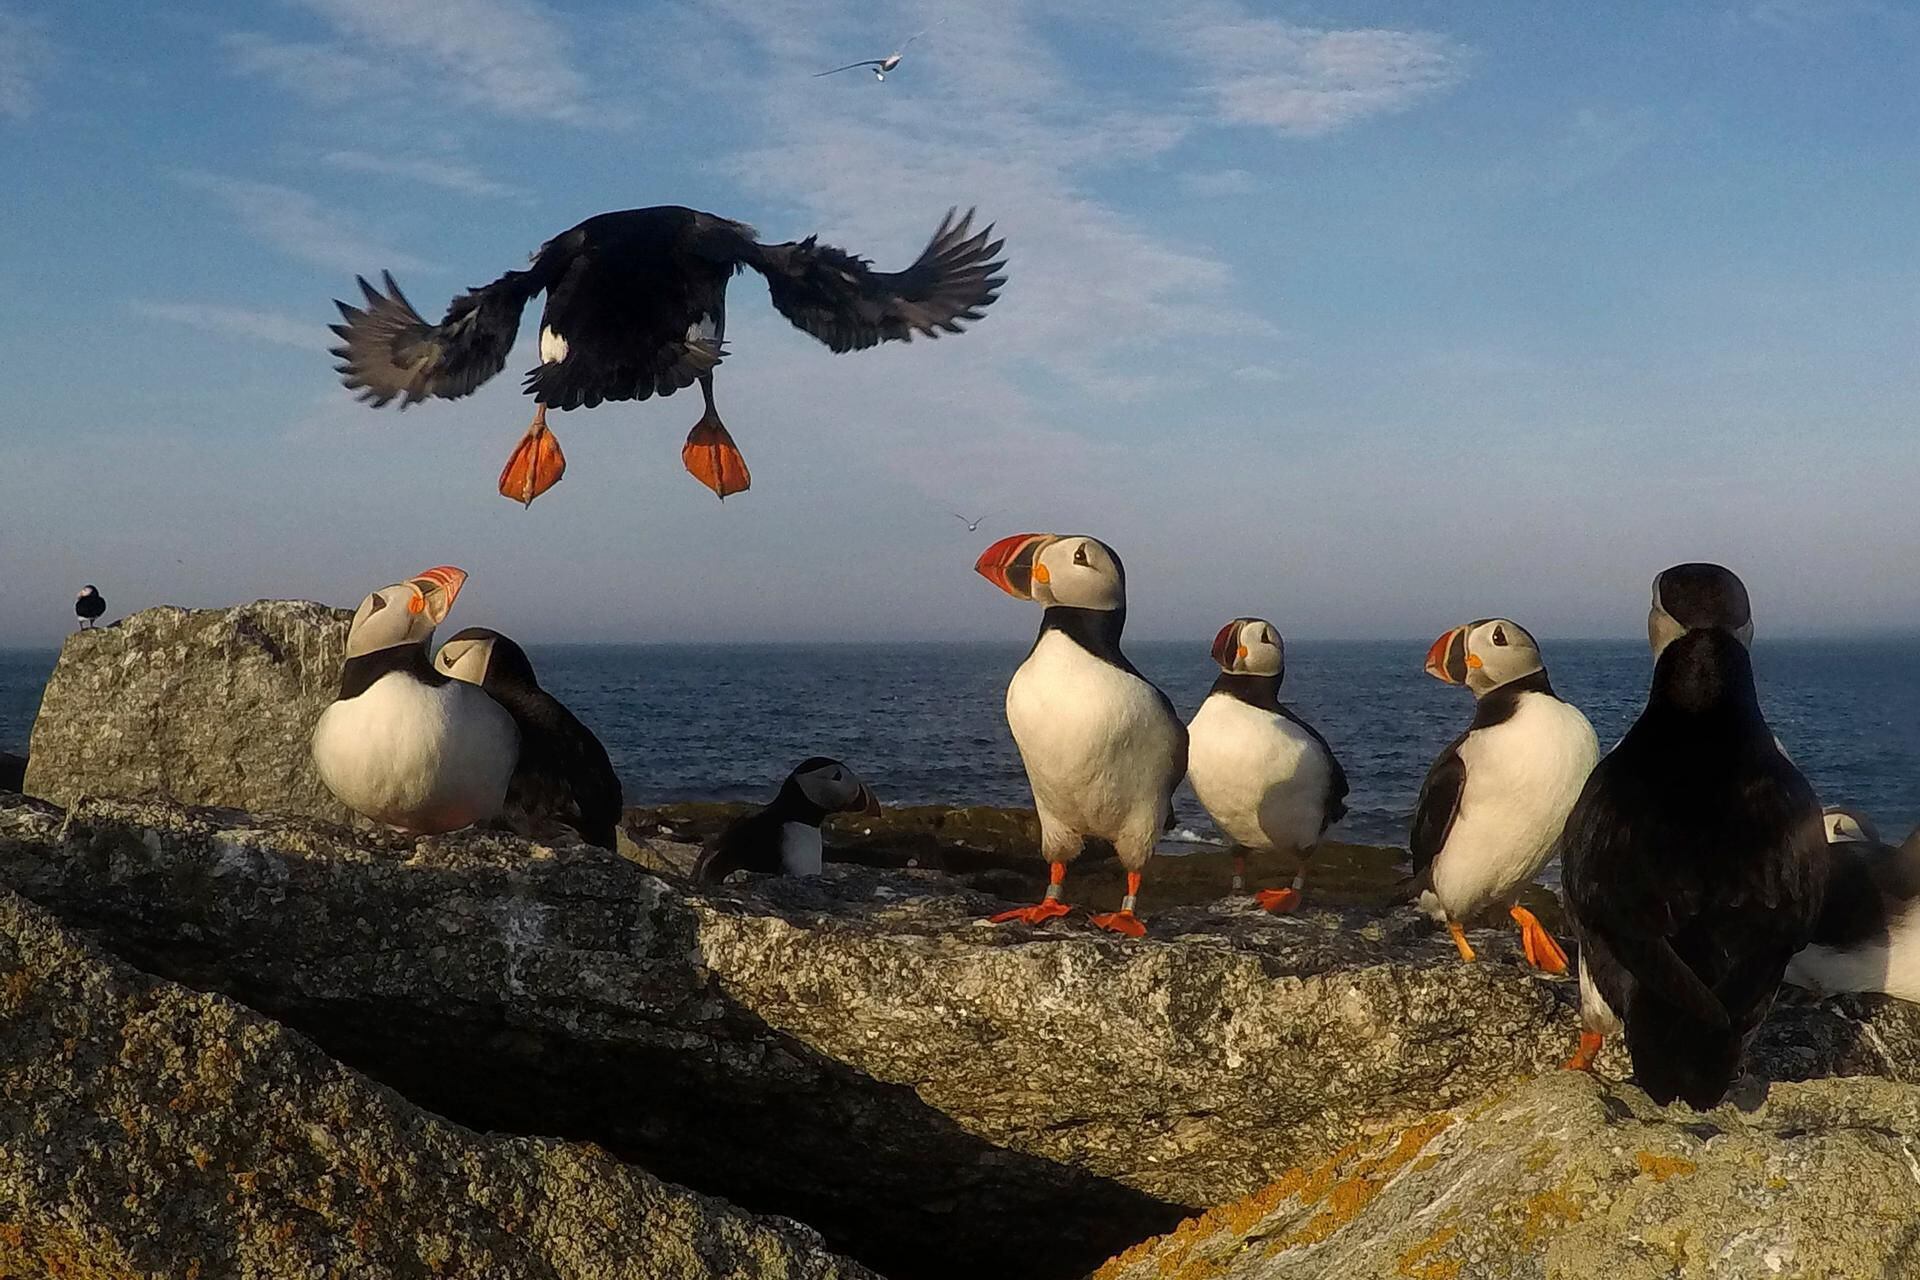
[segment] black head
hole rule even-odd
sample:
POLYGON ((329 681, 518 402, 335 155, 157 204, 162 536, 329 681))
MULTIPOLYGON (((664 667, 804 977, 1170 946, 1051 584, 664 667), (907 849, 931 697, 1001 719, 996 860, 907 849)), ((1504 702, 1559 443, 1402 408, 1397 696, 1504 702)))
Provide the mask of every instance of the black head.
POLYGON ((1743 645, 1749 645, 1754 631, 1750 602, 1744 583, 1731 571, 1717 564, 1694 562, 1674 566, 1662 572, 1654 579, 1648 625, 1649 640, 1656 658, 1677 638, 1693 631, 1714 630, 1729 633, 1743 645))

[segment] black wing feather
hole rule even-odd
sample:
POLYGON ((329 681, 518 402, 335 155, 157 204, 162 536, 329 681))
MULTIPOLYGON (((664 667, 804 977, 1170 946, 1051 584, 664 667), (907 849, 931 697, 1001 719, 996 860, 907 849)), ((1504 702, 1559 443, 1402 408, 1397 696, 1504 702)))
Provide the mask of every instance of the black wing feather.
POLYGON ((695 866, 694 879, 702 883, 718 883, 738 869, 768 875, 782 871, 779 850, 780 819, 768 807, 740 817, 730 824, 703 853, 695 866))
POLYGON ((403 295, 390 273, 382 272, 384 291, 357 277, 366 305, 359 307, 335 300, 344 322, 329 327, 343 342, 331 349, 344 385, 358 392, 357 398, 379 408, 398 398, 402 408, 430 397, 453 399, 468 395, 503 368, 518 331, 521 314, 528 299, 541 287, 535 272, 514 271, 454 299, 439 325, 428 324, 403 295))
POLYGON ((623 810, 623 790, 603 745, 565 706, 541 689, 530 696, 531 708, 511 708, 522 731, 521 761, 510 783, 506 807, 572 827, 589 842, 610 850, 616 848, 616 832, 623 810))
POLYGON ((1457 751, 1467 736, 1463 733, 1446 747, 1430 768, 1423 782, 1416 805, 1409 837, 1409 852, 1416 877, 1425 874, 1444 847, 1457 818, 1466 777, 1465 763, 1457 751))

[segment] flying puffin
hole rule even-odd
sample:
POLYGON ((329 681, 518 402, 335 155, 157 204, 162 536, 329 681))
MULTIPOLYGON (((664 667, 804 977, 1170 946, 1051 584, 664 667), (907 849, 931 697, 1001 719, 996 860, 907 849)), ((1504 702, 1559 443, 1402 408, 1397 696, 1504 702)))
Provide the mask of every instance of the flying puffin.
POLYGON ((1873 824, 1856 810, 1829 806, 1824 812, 1829 858, 1822 908, 1809 945, 1790 960, 1784 976, 1786 982, 1825 994, 1844 992, 1880 992, 1911 1001, 1920 1001, 1920 845, 1912 840, 1899 848, 1882 842, 1873 824))
POLYGON ((1008 685, 1006 717, 1028 774, 1041 827, 1041 852, 1050 865, 1050 885, 1039 905, 1001 913, 991 919, 1036 924, 1069 912, 1062 898, 1066 868, 1090 837, 1111 843, 1127 871, 1127 891, 1118 911, 1093 916, 1096 926, 1138 938, 1146 931, 1134 913, 1143 869, 1171 818, 1171 798, 1187 768, 1187 731, 1167 697, 1136 670, 1118 647, 1126 616, 1125 572, 1117 553, 1097 539, 1077 535, 1017 534, 994 543, 979 558, 974 569, 1008 594, 1046 605, 1035 645, 1008 685))
POLYGON ((1759 707, 1749 653, 1753 624, 1747 590, 1735 574, 1716 564, 1688 563, 1669 568, 1654 580, 1648 627, 1655 667, 1647 705, 1628 733, 1596 768, 1567 823, 1562 845, 1564 883, 1591 988, 1621 1022, 1640 1086, 1659 1104, 1680 1099, 1701 1110, 1719 1104, 1736 1077, 1747 1043, 1766 1016, 1790 959, 1813 939, 1829 860, 1821 807, 1809 784, 1780 750, 1759 707))
POLYGON ((520 755, 520 737, 512 715, 477 686, 452 679, 436 670, 427 651, 435 626, 446 617, 466 578, 464 571, 444 565, 370 594, 360 605, 350 625, 338 699, 322 713, 311 736, 312 757, 323 783, 346 805, 369 819, 415 834, 446 832, 497 816, 520 755))
POLYGON ((1446 924, 1462 959, 1476 959, 1463 925, 1487 910, 1504 905, 1519 928, 1528 964, 1554 974, 1566 973, 1567 956, 1530 911, 1513 901, 1518 890, 1535 876, 1551 856, 1569 814, 1599 756, 1598 740, 1586 716, 1554 694, 1535 637, 1509 618, 1485 618, 1447 631, 1429 648, 1425 670, 1446 683, 1466 685, 1477 701, 1471 726, 1438 756, 1422 784, 1408 842, 1424 908, 1446 924))
POLYGON ((435 665, 449 677, 479 686, 512 715, 519 732, 518 760, 508 789, 505 812, 535 821, 551 820, 572 828, 590 843, 613 850, 623 806, 622 788, 604 748, 596 736, 538 682, 529 659, 517 643, 494 630, 468 627, 445 642, 436 656, 435 665))
POLYGON ((106 601, 94 584, 86 584, 76 597, 75 606, 75 614, 81 620, 80 629, 94 628, 98 619, 103 616, 106 610, 106 601))
POLYGON ((1345 815, 1349 782, 1323 735, 1277 698, 1285 673, 1283 640, 1271 623, 1259 618, 1237 618, 1224 626, 1213 641, 1212 656, 1222 672, 1189 725, 1188 777, 1196 794, 1223 833, 1235 843, 1234 892, 1244 889, 1245 849, 1288 851, 1300 857, 1300 869, 1291 887, 1258 892, 1256 899, 1270 911, 1285 912, 1298 908, 1305 883, 1307 861, 1326 829, 1345 815))
POLYGON ((724 355, 727 282, 747 266, 765 276, 775 308, 837 353, 963 329, 961 322, 978 320, 1004 282, 991 227, 971 234, 972 210, 955 225, 951 209, 921 256, 902 273, 875 273, 866 261, 812 238, 767 246, 747 224, 675 205, 598 214, 541 245, 527 270, 511 271, 454 299, 439 325, 428 325, 384 273, 384 293, 360 278, 365 308, 336 301, 345 323, 330 326, 343 342, 333 350, 344 384, 373 406, 466 396, 502 369, 516 338, 522 309, 535 294, 546 291, 537 366, 526 375, 525 390, 537 399, 533 421, 500 475, 500 494, 528 505, 562 477, 566 461, 546 422, 546 412, 668 395, 699 381, 706 407, 682 451, 687 470, 722 498, 749 488, 749 471, 713 404, 712 374, 724 355))
POLYGON ((718 883, 736 870, 793 876, 819 875, 824 863, 821 823, 834 813, 862 813, 870 817, 880 814, 880 805, 864 782, 840 761, 825 757, 812 757, 802 762, 789 775, 771 803, 732 822, 698 860, 693 876, 699 882, 718 883))

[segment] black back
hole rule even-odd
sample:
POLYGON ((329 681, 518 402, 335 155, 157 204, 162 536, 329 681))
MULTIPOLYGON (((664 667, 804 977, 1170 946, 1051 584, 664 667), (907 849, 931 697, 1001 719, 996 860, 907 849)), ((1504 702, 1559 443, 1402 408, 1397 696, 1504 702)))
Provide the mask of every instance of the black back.
POLYGON ((1475 712, 1467 730, 1453 740, 1434 761, 1422 782, 1410 831, 1409 850, 1415 877, 1423 877, 1442 851, 1455 822, 1466 783, 1466 766, 1458 750, 1470 734, 1505 723, 1517 713, 1522 695, 1532 692, 1555 696, 1545 669, 1541 669, 1492 689, 1476 700, 1475 712))
POLYGON ((1350 789, 1342 764, 1321 732, 1277 697, 1285 673, 1268 676, 1227 672, 1223 671, 1209 691, 1209 697, 1218 694, 1234 698, 1251 706, 1283 717, 1299 727, 1316 741, 1326 756, 1330 767, 1329 781, 1323 800, 1322 832, 1345 816, 1348 810, 1344 801, 1350 789))
POLYGON ((1657 662, 1648 705, 1627 735, 1593 772, 1567 823, 1561 846, 1567 900, 1595 983, 1624 1024, 1640 1084, 1660 1103, 1680 1098, 1701 1109, 1719 1103, 1737 1074, 1746 1043, 1767 1014, 1788 961, 1815 933, 1829 861, 1821 808, 1810 786, 1776 745, 1758 705, 1747 648, 1725 629, 1692 631, 1671 643, 1657 662))
POLYGON ((801 763, 787 777, 773 800, 762 808, 737 819, 722 831, 696 864, 695 880, 716 884, 737 869, 762 874, 778 874, 784 870, 781 858, 781 829, 789 821, 819 827, 829 814, 806 795, 797 780, 798 775, 835 762, 826 757, 812 757, 801 763))
POLYGON ((76 598, 75 607, 75 614, 84 620, 95 620, 104 615, 106 608, 104 597, 96 592, 95 594, 76 598))

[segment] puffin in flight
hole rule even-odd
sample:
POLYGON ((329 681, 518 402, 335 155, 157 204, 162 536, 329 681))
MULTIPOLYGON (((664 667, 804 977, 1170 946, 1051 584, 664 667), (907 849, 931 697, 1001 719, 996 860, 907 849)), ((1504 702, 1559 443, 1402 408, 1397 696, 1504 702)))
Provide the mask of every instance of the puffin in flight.
POLYGON ((1620 1021, 1640 1086, 1659 1104, 1679 1099, 1702 1111, 1720 1103, 1736 1078, 1747 1044, 1765 1018, 1789 961, 1816 936, 1829 860, 1822 809, 1810 785, 1780 749, 1760 709, 1748 648, 1754 630, 1748 594, 1739 577, 1720 565, 1690 562, 1665 570, 1654 580, 1648 628, 1655 664, 1647 705, 1631 729, 1595 770, 1567 822, 1562 848, 1564 883, 1590 989, 1604 1007, 1584 1013, 1581 1049, 1569 1066, 1585 1066, 1600 1046, 1595 1026, 1620 1021))
POLYGON ((1548 973, 1565 974, 1568 958, 1537 918, 1513 899, 1550 858, 1569 815, 1599 757, 1598 740, 1586 716, 1554 693, 1535 637, 1509 618, 1488 618, 1450 629, 1427 652, 1426 673, 1447 683, 1465 685, 1477 700, 1472 723, 1434 760, 1421 787, 1408 841, 1423 908, 1445 923, 1463 960, 1475 960, 1463 926, 1489 909, 1504 906, 1518 927, 1527 963, 1548 973))
POLYGON ((1211 655, 1222 671, 1189 725, 1188 776, 1197 797, 1235 847, 1234 892, 1244 889, 1245 850, 1286 851, 1298 856, 1300 867, 1291 888, 1264 890, 1255 895, 1261 906, 1280 913, 1298 909, 1305 884, 1307 861, 1327 828, 1346 814, 1347 778, 1323 735, 1278 698, 1285 671, 1283 640, 1272 624, 1260 618, 1237 618, 1225 625, 1215 638, 1211 655))
POLYGON ((875 272, 865 260, 815 239, 763 245, 745 224, 676 205, 598 214, 544 243, 526 268, 455 297, 440 324, 428 324, 383 272, 384 292, 360 278, 364 307, 336 301, 344 322, 330 327, 343 340, 332 351, 344 384, 375 407, 466 396, 505 367, 526 302, 545 290, 538 363, 525 377, 525 390, 536 399, 534 419, 500 475, 499 492, 526 505, 562 478, 566 460, 546 422, 546 412, 668 395, 699 381, 706 410, 687 438, 682 457, 688 471, 722 498, 749 488, 750 473, 714 405, 713 372, 724 356, 726 286, 738 270, 751 267, 766 278, 774 306, 782 315, 838 353, 962 329, 962 322, 978 320, 1004 282, 991 227, 972 233, 973 210, 955 223, 951 209, 919 259, 901 273, 875 272))
POLYGON ((311 737, 311 753, 321 780, 346 806, 372 820, 412 834, 440 833, 491 819, 500 812, 520 754, 520 735, 512 716, 480 688, 437 672, 427 650, 436 626, 449 612, 468 575, 455 567, 441 566, 368 595, 358 607, 350 625, 338 699, 321 714, 311 737))
POLYGON ((1036 642, 1007 687, 1006 716, 1029 778, 1041 829, 1041 852, 1050 865, 1050 884, 1041 903, 992 916, 994 923, 1017 920, 1034 925, 1069 912, 1062 896, 1066 870, 1090 837, 1111 843, 1127 872, 1127 891, 1118 910, 1091 918, 1101 928, 1139 938, 1146 930, 1134 912, 1145 866, 1172 817, 1172 794, 1187 771, 1188 734, 1168 698, 1140 674, 1118 647, 1126 616, 1125 572, 1117 553, 1095 537, 1020 533, 996 542, 979 557, 975 569, 1005 593, 1045 605, 1036 642))
POLYGON ((106 601, 94 584, 86 584, 76 597, 75 606, 75 614, 81 620, 80 629, 93 628, 106 611, 106 601))
POLYGON ((791 771, 771 803, 732 822, 697 861, 693 878, 702 883, 719 883, 736 870, 801 877, 819 874, 825 862, 821 823, 834 813, 861 813, 873 818, 881 812, 879 803, 865 783, 848 766, 828 757, 811 757, 791 771))
POLYGON ((515 641, 489 628, 465 628, 442 644, 434 663, 445 675, 480 687, 511 714, 519 731, 519 754, 505 802, 504 814, 531 822, 554 821, 571 828, 588 842, 613 851, 623 807, 623 792, 603 744, 558 700, 542 688, 523 649, 515 641))

